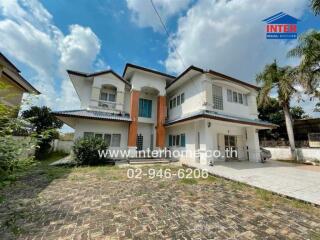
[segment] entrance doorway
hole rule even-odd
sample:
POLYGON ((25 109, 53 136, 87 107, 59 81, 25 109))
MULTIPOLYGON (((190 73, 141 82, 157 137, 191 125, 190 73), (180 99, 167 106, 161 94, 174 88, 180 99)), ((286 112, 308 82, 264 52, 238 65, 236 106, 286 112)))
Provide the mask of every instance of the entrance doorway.
POLYGON ((226 135, 224 136, 225 148, 226 152, 226 156, 225 156, 227 160, 238 159, 238 157, 237 150, 238 152, 237 145, 237 137, 232 135, 226 135))

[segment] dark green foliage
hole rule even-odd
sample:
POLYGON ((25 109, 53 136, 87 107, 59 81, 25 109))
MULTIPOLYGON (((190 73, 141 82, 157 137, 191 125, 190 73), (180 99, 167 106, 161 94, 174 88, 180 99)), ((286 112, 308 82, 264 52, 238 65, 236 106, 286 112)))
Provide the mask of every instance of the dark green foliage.
POLYGON ((51 148, 50 144, 52 140, 59 137, 57 130, 63 126, 63 122, 58 119, 52 114, 51 109, 45 106, 42 107, 34 106, 27 110, 22 113, 22 117, 27 120, 31 123, 33 127, 33 131, 36 133, 38 142, 38 147, 35 154, 37 159, 41 159, 45 158, 51 148))
POLYGON ((99 151, 103 150, 106 151, 108 147, 106 142, 102 139, 101 138, 97 138, 91 137, 93 138, 80 138, 76 140, 73 147, 73 151, 75 155, 75 159, 78 165, 97 165, 105 163, 108 161, 108 158, 99 156, 99 151))

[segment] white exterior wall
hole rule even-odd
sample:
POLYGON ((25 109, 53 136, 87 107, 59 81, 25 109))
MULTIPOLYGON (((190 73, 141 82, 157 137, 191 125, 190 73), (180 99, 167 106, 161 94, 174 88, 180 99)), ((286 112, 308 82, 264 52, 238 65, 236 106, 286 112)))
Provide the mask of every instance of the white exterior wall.
POLYGON ((223 80, 214 79, 208 78, 211 84, 212 85, 207 85, 208 97, 208 110, 211 110, 225 114, 236 116, 253 119, 256 119, 258 115, 256 102, 257 92, 253 89, 241 86, 241 85, 230 82, 223 80), (223 110, 215 109, 213 107, 213 103, 212 88, 211 90, 213 84, 222 87, 223 101, 223 110), (232 102, 227 101, 227 90, 229 89, 239 93, 246 94, 248 101, 248 105, 232 102))
POLYGON ((120 147, 121 148, 111 147, 109 148, 112 149, 127 149, 128 137, 128 123, 123 122, 101 121, 94 120, 78 119, 75 128, 75 134, 74 138, 76 139, 80 137, 83 137, 84 132, 90 132, 106 134, 121 134, 120 147))
POLYGON ((91 93, 92 85, 92 81, 87 80, 85 77, 74 75, 69 75, 72 82, 75 88, 77 93, 80 100, 81 105, 81 109, 86 109, 89 107, 90 103, 91 93))
POLYGON ((169 115, 168 116, 169 120, 176 119, 189 114, 193 112, 196 112, 204 108, 205 97, 203 88, 202 87, 201 82, 204 78, 204 76, 193 77, 190 81, 188 81, 179 88, 173 91, 168 94, 167 101, 167 106, 169 115), (170 109, 170 99, 175 96, 180 95, 178 94, 184 93, 185 99, 184 103, 174 108, 170 109))
POLYGON ((147 87, 156 89, 159 91, 159 95, 161 96, 165 96, 166 94, 166 89, 165 91, 166 83, 165 79, 163 79, 159 77, 155 77, 154 75, 147 73, 135 72, 131 78, 132 89, 140 91, 143 87, 147 87))

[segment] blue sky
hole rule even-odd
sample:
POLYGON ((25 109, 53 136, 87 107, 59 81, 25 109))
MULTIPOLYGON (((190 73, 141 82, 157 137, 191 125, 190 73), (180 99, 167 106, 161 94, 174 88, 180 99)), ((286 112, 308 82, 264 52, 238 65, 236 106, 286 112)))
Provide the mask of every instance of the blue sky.
MULTIPOLYGON (((308 0, 293 0, 289 1, 271 0, 231 0, 212 1, 206 0, 153 0, 170 33, 168 38, 148 0, 55 0, 31 1, 15 0, 1 0, 0 7, 0 50, 19 67, 23 75, 27 79, 43 93, 35 103, 48 105, 55 110, 78 108, 79 102, 72 86, 65 72, 67 68, 82 71, 94 71, 110 68, 121 74, 126 63, 129 62, 169 73, 175 75, 183 71, 184 67, 177 53, 181 55, 185 63, 216 70, 254 84, 255 75, 267 64, 276 59, 282 64, 296 65, 299 59, 287 59, 286 52, 295 45, 297 41, 265 40, 265 25, 261 20, 282 11, 301 19, 298 28, 299 34, 312 28, 319 29, 320 17, 315 17, 310 10, 308 0)), ((320 116, 312 112, 315 102, 300 103, 310 115, 320 116)))

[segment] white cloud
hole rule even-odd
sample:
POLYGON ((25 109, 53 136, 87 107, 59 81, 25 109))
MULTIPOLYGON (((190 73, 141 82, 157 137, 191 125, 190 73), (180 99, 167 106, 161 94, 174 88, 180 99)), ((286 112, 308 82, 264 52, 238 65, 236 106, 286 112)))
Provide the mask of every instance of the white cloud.
POLYGON ((28 66, 35 71, 35 76, 30 80, 42 93, 39 98, 39 104, 47 105, 55 109, 72 109, 79 105, 79 101, 72 85, 65 72, 66 69, 80 69, 83 71, 91 71, 97 59, 101 46, 99 39, 90 28, 72 24, 69 28, 69 34, 65 35, 52 23, 52 16, 38 1, 34 0, 29 1, 23 0, 2 0, 0 3, 0 15, 4 16, 4 20, 0 20, 0 50, 28 66))
MULTIPOLYGON (((150 1, 148 0, 144 1, 138 0, 127 0, 127 5, 128 9, 132 11, 132 20, 140 27, 152 27, 154 31, 163 31, 161 24, 158 17, 155 12, 150 1)), ((163 21, 165 22, 171 17, 186 9, 191 1, 189 0, 152 0, 163 21)))
POLYGON ((255 74, 261 70, 265 63, 271 62, 275 57, 282 62, 288 62, 285 56, 288 48, 294 43, 276 40, 265 40, 265 25, 261 20, 280 11, 284 11, 297 17, 301 17, 304 9, 307 5, 307 0, 282 1, 274 0, 261 1, 241 0, 234 0, 230 1, 224 0, 217 1, 201 0, 188 10, 187 14, 179 19, 178 30, 169 41, 170 50, 167 58, 165 64, 168 71, 176 73, 181 72, 184 68, 180 58, 178 57, 177 50, 188 65, 192 64, 207 68, 211 68, 243 79, 247 81, 253 81, 255 74))

